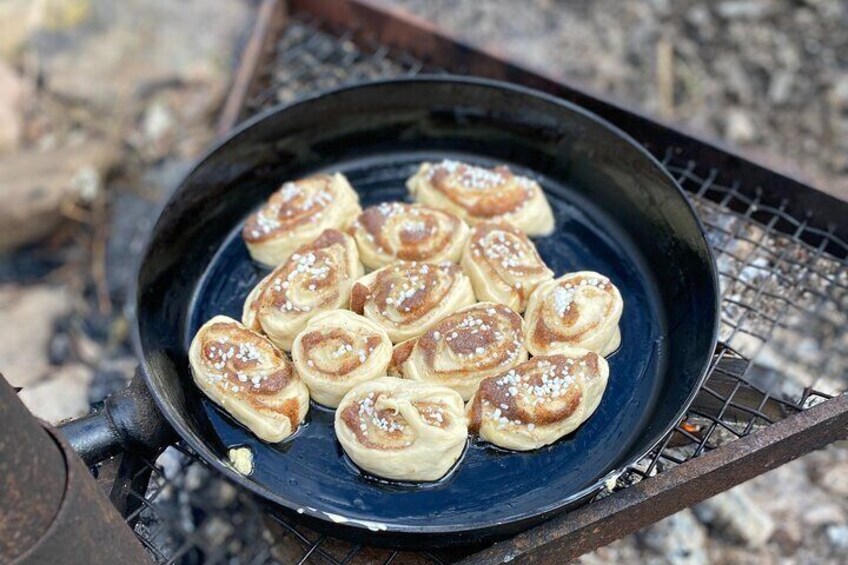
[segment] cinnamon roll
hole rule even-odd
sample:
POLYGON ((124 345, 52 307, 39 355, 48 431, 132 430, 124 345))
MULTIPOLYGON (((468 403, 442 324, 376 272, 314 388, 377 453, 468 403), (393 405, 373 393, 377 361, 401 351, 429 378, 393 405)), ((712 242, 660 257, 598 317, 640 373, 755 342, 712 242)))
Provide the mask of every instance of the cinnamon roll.
POLYGON ((387 334, 372 321, 346 310, 331 310, 314 316, 303 331, 295 338, 292 348, 293 363, 298 373, 308 386, 312 399, 321 404, 335 408, 347 392, 356 385, 368 380, 384 376, 392 354, 392 344, 387 334))
POLYGON ((407 186, 417 202, 454 213, 473 225, 485 221, 501 220, 510 222, 528 235, 535 236, 549 235, 554 230, 554 217, 550 206, 539 184, 530 178, 515 175, 505 166, 499 166, 491 169, 448 160, 437 163, 422 163, 416 174, 407 181, 407 186))
POLYGON ((367 269, 376 269, 400 260, 411 261, 446 261, 459 262, 469 231, 467 224, 455 215, 425 206, 408 204, 397 202, 390 202, 366 208, 353 224, 351 231, 359 247, 361 260, 367 269))
POLYGON ((524 312, 530 295, 540 283, 553 279, 553 272, 545 264, 531 241, 522 231, 507 223, 485 222, 474 226, 462 257, 461 264, 471 281, 478 300, 488 300, 506 305, 519 313, 524 312))
POLYGON ((372 320, 386 331, 394 344, 421 335, 436 323, 442 317, 476 301, 470 281, 458 265, 450 263, 433 263, 399 262, 370 273, 357 281, 352 290, 350 306, 352 310, 372 320))
POLYGON ((523 320, 517 313, 504 305, 491 303, 479 303, 443 318, 413 343, 411 347, 405 343, 399 345, 395 352, 395 364, 399 366, 403 377, 416 381, 429 382, 450 387, 461 395, 464 401, 470 399, 482 379, 507 370, 527 360, 528 354, 523 343, 523 320), (401 361, 405 352, 409 355, 401 361))
POLYGON ((262 280, 251 292, 245 301, 242 319, 244 324, 251 329, 264 332, 274 344, 286 351, 290 351, 295 336, 303 330, 309 319, 321 312, 345 307, 349 303, 353 281, 362 276, 364 269, 359 261, 356 245, 350 236, 337 230, 330 229, 323 232, 315 241, 299 248, 291 257, 262 280))
POLYGON ((330 228, 346 230, 361 212, 358 196, 345 177, 339 173, 333 174, 319 174, 298 180, 284 183, 257 212, 249 217, 242 231, 242 235, 252 259, 270 267, 280 265, 292 255, 297 248, 314 240, 325 230, 330 228))
POLYGON ((194 381, 203 392, 237 421, 248 428, 258 437, 267 442, 279 442, 292 434, 303 420, 309 410, 309 391, 284 354, 265 337, 247 328, 237 321, 225 316, 216 316, 203 325, 192 340, 189 352, 190 367, 194 381))
POLYGON ((525 314, 525 332, 527 349, 534 355, 543 355, 568 351, 572 348, 588 349, 605 356, 615 351, 620 346, 621 338, 618 324, 623 310, 623 300, 618 290, 607 277, 591 271, 583 271, 564 275, 558 279, 540 284, 530 297, 525 314))
POLYGON ((484 379, 466 408, 470 430, 492 444, 508 449, 523 451, 535 449, 552 443, 572 432, 592 415, 599 404, 607 384, 610 369, 605 359, 593 352, 575 349, 570 353, 535 357, 504 373, 484 379))
POLYGON ((467 427, 462 400, 456 392, 446 387, 390 377, 384 377, 365 382, 355 387, 344 396, 335 414, 335 432, 343 449, 356 465, 375 475, 393 480, 428 481, 437 480, 446 474, 462 454, 467 440, 467 427))

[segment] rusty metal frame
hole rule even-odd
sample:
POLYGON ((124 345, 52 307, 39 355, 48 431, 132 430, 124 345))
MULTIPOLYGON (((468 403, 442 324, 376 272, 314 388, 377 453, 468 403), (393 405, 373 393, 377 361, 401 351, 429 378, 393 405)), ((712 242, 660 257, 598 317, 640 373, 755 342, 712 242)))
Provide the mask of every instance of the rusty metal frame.
MULTIPOLYGON (((219 133, 227 132, 243 117, 241 113, 252 93, 260 91, 263 78, 259 70, 269 67, 272 51, 289 13, 312 13, 331 32, 348 34, 354 42, 375 41, 451 71, 505 80, 534 87, 577 103, 610 120, 650 148, 669 147, 682 158, 705 163, 729 177, 726 181, 743 169, 748 191, 765 204, 771 204, 806 220, 810 226, 848 242, 848 223, 839 215, 844 208, 842 202, 768 166, 733 151, 716 141, 705 139, 597 95, 545 73, 516 63, 493 49, 475 47, 398 8, 372 0, 263 0, 256 24, 219 123, 219 133)), ((624 489, 466 558, 464 563, 557 561, 565 562, 812 451, 848 436, 848 395, 840 395, 787 418, 624 489)), ((840 257, 845 255, 845 249, 827 249, 840 257)), ((810 229, 813 246, 822 244, 810 229)))
POLYGON ((141 565, 149 561, 140 542, 126 526, 121 514, 98 487, 96 481, 59 432, 34 418, 17 396, 15 389, 0 375, 0 469, 0 562, 13 564, 36 563, 54 563, 121 562, 127 565, 141 565))

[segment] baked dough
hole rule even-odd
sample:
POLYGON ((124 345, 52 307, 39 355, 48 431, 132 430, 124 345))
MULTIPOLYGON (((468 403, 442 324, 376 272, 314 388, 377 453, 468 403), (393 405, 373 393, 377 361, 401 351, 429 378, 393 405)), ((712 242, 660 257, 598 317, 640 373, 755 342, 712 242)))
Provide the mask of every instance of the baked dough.
POLYGON ((462 400, 456 392, 446 387, 390 377, 383 377, 360 384, 345 395, 335 414, 335 432, 343 449, 356 465, 369 472, 388 479, 415 481, 434 481, 444 476, 461 456, 467 441, 467 426, 462 400))
POLYGON ((310 318, 321 312, 345 307, 349 303, 353 282, 363 275, 364 269, 359 261, 357 248, 351 236, 331 228, 325 231, 313 242, 301 247, 285 262, 274 270, 253 289, 245 301, 242 319, 244 324, 251 329, 265 333, 274 344, 286 351, 290 351, 295 336, 303 330, 310 318))
POLYGON ((352 291, 350 304, 351 310, 374 321, 387 332, 393 344, 421 335, 446 315, 476 302, 470 281, 458 265, 451 263, 433 263, 399 262, 368 274, 355 283, 352 291))
POLYGON ((252 258, 265 266, 274 267, 283 263, 294 253, 297 248, 314 240, 325 230, 330 228, 346 230, 361 212, 358 196, 345 177, 339 173, 333 174, 319 174, 283 184, 258 211, 249 217, 242 231, 242 236, 252 258))
POLYGON ((533 236, 544 236, 553 233, 555 223, 552 210, 539 184, 530 178, 514 175, 505 165, 490 169, 444 159, 441 163, 422 163, 416 174, 407 181, 407 186, 417 202, 454 213, 473 225, 485 221, 499 220, 508 221, 527 234, 533 236))
POLYGON ((216 316, 201 327, 193 339, 189 351, 191 371, 194 381, 203 392, 237 421, 249 429, 262 440, 273 443, 281 441, 293 433, 306 416, 309 408, 309 391, 284 354, 265 337, 245 327, 237 321, 225 316, 216 316))
POLYGON ((621 340, 618 324, 623 310, 623 300, 618 290, 607 277, 591 271, 582 271, 564 275, 558 279, 540 284, 531 296, 525 314, 526 345, 532 355, 542 355, 563 352, 576 347, 590 350, 605 356, 613 352, 619 347, 621 340))
POLYGON ((535 357, 504 373, 483 380, 473 398, 466 407, 470 430, 488 442, 503 448, 521 451, 532 450, 552 443, 572 432, 593 414, 599 404, 607 384, 610 369, 605 359, 593 352, 574 349, 570 354, 535 357))
POLYGON ((331 310, 317 315, 310 319, 305 329, 295 338, 292 349, 292 357, 295 368, 309 388, 312 399, 321 404, 335 408, 347 392, 356 385, 368 380, 384 376, 392 354, 392 345, 387 333, 370 320, 346 310, 331 310))
POLYGON ((359 248, 361 260, 367 269, 377 269, 400 260, 411 261, 446 261, 459 262, 464 246, 469 234, 469 227, 465 222, 453 214, 425 206, 391 202, 366 208, 353 224, 351 231, 359 248))
POLYGON ((399 366, 403 378, 447 386, 458 392, 464 400, 470 399, 482 379, 505 371, 527 360, 528 354, 523 343, 523 320, 517 313, 504 305, 491 303, 477 303, 442 319, 417 340, 399 344, 395 350, 395 366, 399 366))
POLYGON ((523 232, 510 224, 499 222, 485 222, 474 226, 462 257, 461 264, 471 281, 478 299, 491 301, 506 305, 519 313, 524 312, 530 295, 540 283, 553 279, 554 273, 547 266, 539 255, 535 246, 523 232))

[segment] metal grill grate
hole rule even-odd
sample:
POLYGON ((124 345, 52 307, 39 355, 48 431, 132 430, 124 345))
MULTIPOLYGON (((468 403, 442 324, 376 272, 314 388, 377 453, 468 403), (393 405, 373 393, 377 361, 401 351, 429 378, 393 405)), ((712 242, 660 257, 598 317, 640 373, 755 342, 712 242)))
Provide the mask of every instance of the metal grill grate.
MULTIPOLYGON (((836 249, 839 257, 848 257, 848 244, 831 233, 810 227, 805 219, 791 216, 784 208, 765 205, 756 192, 753 198, 742 192, 738 183, 727 186, 718 183, 719 171, 678 159, 670 148, 657 156, 690 196, 706 228, 716 256, 722 290, 720 346, 713 361, 709 378, 682 424, 666 438, 658 450, 619 477, 615 489, 621 489, 833 396, 848 389, 848 262, 824 251, 836 249)), ((182 448, 170 448, 155 463, 143 462, 137 473, 152 473, 146 493, 130 493, 140 506, 128 516, 138 535, 158 562, 222 562, 237 556, 242 563, 296 562, 301 563, 428 563, 449 561, 462 555, 406 553, 363 547, 318 534, 285 519, 267 515, 253 498, 229 485, 182 448)), ((276 46, 276 61, 258 77, 263 89, 248 100, 245 112, 249 115, 304 94, 357 80, 443 71, 403 53, 394 52, 378 44, 354 45, 350 35, 334 36, 319 30, 319 23, 306 16, 294 16, 276 46)))

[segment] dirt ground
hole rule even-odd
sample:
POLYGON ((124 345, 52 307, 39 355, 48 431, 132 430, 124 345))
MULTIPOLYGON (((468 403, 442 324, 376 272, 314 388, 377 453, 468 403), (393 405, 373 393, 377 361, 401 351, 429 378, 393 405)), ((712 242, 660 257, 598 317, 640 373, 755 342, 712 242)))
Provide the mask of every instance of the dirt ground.
MULTIPOLYGON (((54 422, 81 415, 128 382, 137 364, 128 338, 133 312, 128 290, 143 243, 161 204, 195 158, 214 138, 214 125, 256 7, 251 0, 185 0, 177 4, 164 0, 5 0, 0 3, 0 190, 5 198, 0 217, 0 371, 23 391, 20 396, 37 415, 54 422)), ((731 0, 709 3, 662 0, 643 2, 530 0, 520 3, 508 1, 399 0, 400 4, 474 42, 485 44, 697 132, 721 138, 768 163, 804 177, 823 189, 848 199, 848 0, 731 0)), ((584 557, 583 563, 845 563, 848 552, 848 445, 839 445, 820 451, 584 557)))
POLYGON ((399 4, 473 42, 493 48, 556 76, 562 77, 704 135, 720 138, 773 166, 802 177, 821 189, 848 199, 848 3, 843 0, 729 0, 715 2, 657 0, 623 3, 615 0, 533 0, 517 3, 507 0, 456 2, 452 0, 397 0, 399 4))

